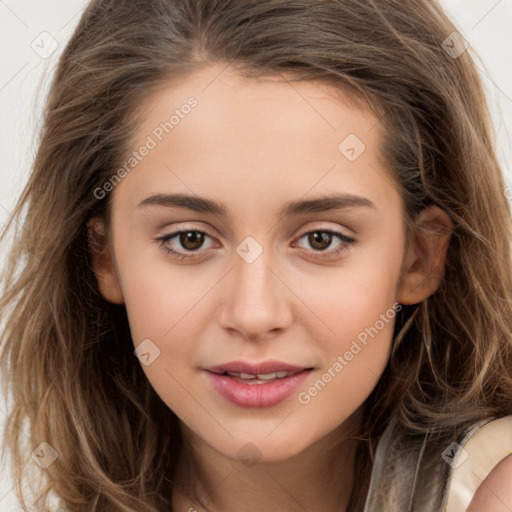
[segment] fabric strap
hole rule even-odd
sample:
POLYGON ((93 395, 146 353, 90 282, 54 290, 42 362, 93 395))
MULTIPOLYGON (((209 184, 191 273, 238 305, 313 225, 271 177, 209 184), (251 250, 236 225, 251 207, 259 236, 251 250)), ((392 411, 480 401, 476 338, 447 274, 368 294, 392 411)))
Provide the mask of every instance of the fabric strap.
POLYGON ((512 453, 512 414, 492 421, 479 428, 464 445, 464 450, 460 452, 458 459, 455 463, 452 473, 446 509, 447 512, 466 512, 475 492, 481 483, 499 462, 512 453))
POLYGON ((399 424, 395 417, 390 420, 377 445, 364 512, 465 512, 479 484, 497 463, 512 452, 512 415, 501 418, 486 418, 460 431, 453 439, 443 443, 428 441, 427 436, 413 437, 407 434, 399 424))

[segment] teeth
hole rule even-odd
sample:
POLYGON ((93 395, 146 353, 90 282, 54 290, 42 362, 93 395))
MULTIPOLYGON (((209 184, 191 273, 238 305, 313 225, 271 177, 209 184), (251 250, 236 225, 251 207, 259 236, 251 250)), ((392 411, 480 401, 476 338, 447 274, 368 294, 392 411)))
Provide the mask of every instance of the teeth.
POLYGON ((263 374, 253 374, 243 373, 231 372, 227 372, 227 374, 234 377, 238 377, 242 379, 246 379, 248 380, 256 378, 260 380, 270 380, 278 378, 283 378, 293 374, 293 372, 281 371, 271 373, 263 374))
POLYGON ((254 374, 241 373, 231 372, 227 372, 229 376, 238 377, 244 379, 252 379, 256 377, 256 375, 254 374))
POLYGON ((259 374, 257 375, 258 379, 262 380, 266 380, 275 379, 277 376, 276 372, 272 373, 266 374, 259 374))

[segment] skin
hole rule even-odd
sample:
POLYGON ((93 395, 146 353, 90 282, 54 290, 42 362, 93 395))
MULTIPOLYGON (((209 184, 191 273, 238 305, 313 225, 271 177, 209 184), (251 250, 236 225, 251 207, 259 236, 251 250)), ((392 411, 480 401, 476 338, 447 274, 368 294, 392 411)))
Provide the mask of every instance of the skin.
POLYGON ((307 390, 346 352, 357 337, 397 303, 414 305, 435 292, 442 277, 451 221, 437 206, 424 211, 417 221, 426 227, 445 227, 443 234, 418 236, 410 246, 406 246, 402 201, 389 171, 382 166, 378 151, 383 126, 369 109, 354 108, 341 93, 319 83, 245 79, 217 63, 171 83, 149 97, 141 107, 145 119, 137 129, 132 149, 138 149, 155 128, 192 95, 199 103, 114 189, 112 201, 112 261, 98 256, 93 260, 99 287, 107 301, 126 304, 134 346, 149 338, 160 350, 160 356, 143 369, 160 398, 178 415, 186 441, 177 477, 180 484, 194 486, 207 508, 201 507, 188 491, 173 493, 173 508, 178 511, 206 510, 227 512, 268 510, 269 502, 278 510, 345 511, 354 483, 355 441, 342 441, 360 421, 361 407, 382 374, 390 354, 394 319, 388 322, 306 406, 298 402, 297 393, 274 407, 255 409, 236 407, 216 393, 203 368, 233 360, 260 361, 274 359, 314 369, 299 391, 307 390), (324 196, 337 191, 368 198, 375 207, 357 206, 278 219, 277 214, 285 202, 324 196), (137 205, 149 195, 181 192, 224 202, 229 213, 227 219, 174 207, 137 205), (181 229, 203 229, 209 233, 197 250, 181 244, 178 236, 166 244, 179 252, 203 254, 188 260, 175 260, 156 239, 181 229), (333 230, 356 239, 355 245, 347 244, 337 256, 333 252, 343 243, 334 236, 323 252, 305 233, 311 230, 333 230), (367 147, 353 163, 337 149, 340 143, 353 132, 367 147), (264 252, 249 264, 235 251, 248 235, 254 238, 264 252), (256 448, 261 459, 250 467, 238 459, 237 452, 250 441, 256 448), (184 462, 194 460, 194 479, 187 478, 184 462))
POLYGON ((510 512, 512 508, 512 453, 499 462, 481 483, 474 495, 466 512, 477 512, 485 510, 487 512, 510 512))

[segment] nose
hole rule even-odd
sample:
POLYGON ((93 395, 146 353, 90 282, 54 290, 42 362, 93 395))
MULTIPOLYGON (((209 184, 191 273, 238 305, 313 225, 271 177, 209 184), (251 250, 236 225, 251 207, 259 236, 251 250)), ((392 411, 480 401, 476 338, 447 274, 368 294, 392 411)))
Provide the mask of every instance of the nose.
POLYGON ((227 278, 228 282, 224 284, 222 292, 220 321, 223 328, 228 330, 252 341, 259 341, 267 338, 287 328, 292 320, 292 308, 290 301, 292 294, 275 267, 268 259, 265 251, 254 261, 248 262, 234 253, 234 267, 227 278))

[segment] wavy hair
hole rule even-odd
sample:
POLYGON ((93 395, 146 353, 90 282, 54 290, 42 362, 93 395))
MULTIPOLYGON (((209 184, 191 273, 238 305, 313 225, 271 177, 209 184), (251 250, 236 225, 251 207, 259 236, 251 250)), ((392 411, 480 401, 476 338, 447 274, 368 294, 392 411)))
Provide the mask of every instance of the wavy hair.
POLYGON ((356 471, 356 485, 349 508, 353 512, 362 511, 377 440, 393 414, 410 433, 449 436, 457 429, 486 417, 512 414, 512 326, 511 218, 496 150, 495 134, 481 81, 470 50, 454 55, 456 27, 436 0, 92 0, 60 58, 45 105, 42 129, 32 172, 2 238, 13 229, 13 242, 3 275, 0 308, 3 333, 0 349, 3 389, 13 397, 1 450, 9 452, 19 500, 26 507, 22 480, 35 482, 39 510, 47 510, 47 499, 54 492, 69 511, 158 512, 169 509, 175 463, 181 444, 178 419, 153 390, 134 355, 125 308, 103 300, 91 267, 91 250, 96 250, 88 235, 88 221, 98 215, 108 223, 110 195, 98 200, 93 191, 106 182, 125 159, 140 118, 137 108, 144 98, 175 77, 184 76, 214 62, 227 62, 248 78, 283 74, 296 80, 317 80, 334 85, 372 108, 385 128, 380 154, 404 200, 404 220, 412 237, 415 215, 430 203, 447 211, 454 225, 447 258, 445 275, 436 293, 416 306, 405 306, 397 316, 392 354, 383 376, 366 401, 356 471), (45 441, 59 454, 37 483, 30 453, 45 441), (19 431, 27 421, 27 440, 19 431))

